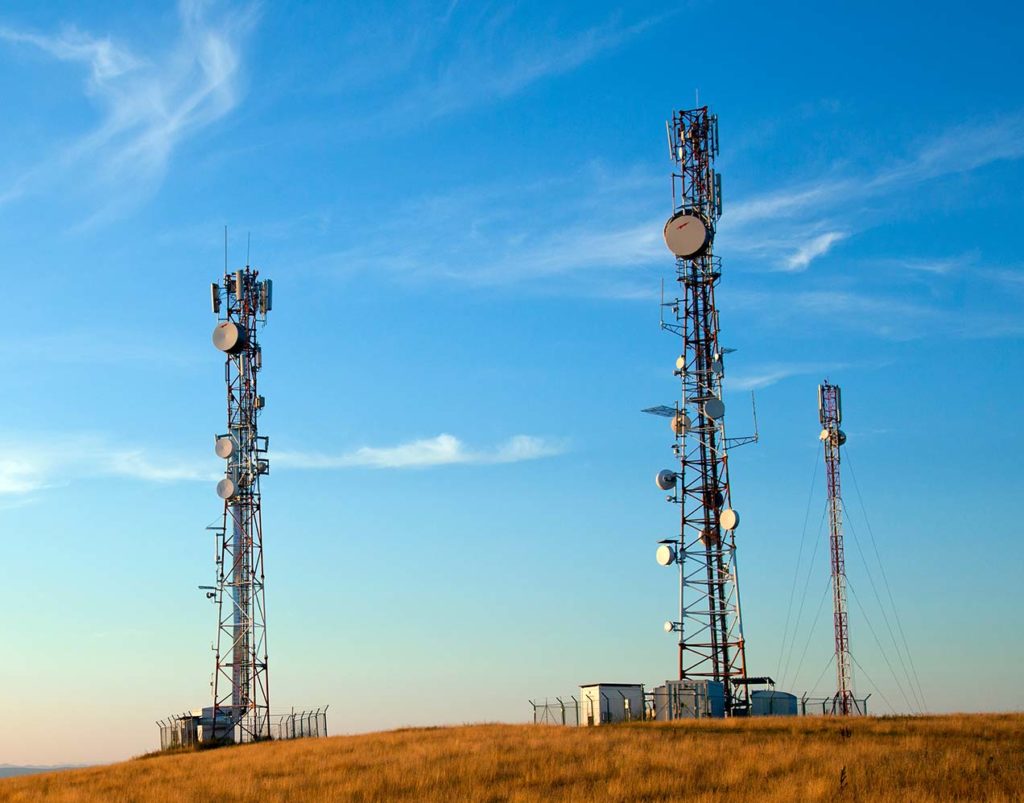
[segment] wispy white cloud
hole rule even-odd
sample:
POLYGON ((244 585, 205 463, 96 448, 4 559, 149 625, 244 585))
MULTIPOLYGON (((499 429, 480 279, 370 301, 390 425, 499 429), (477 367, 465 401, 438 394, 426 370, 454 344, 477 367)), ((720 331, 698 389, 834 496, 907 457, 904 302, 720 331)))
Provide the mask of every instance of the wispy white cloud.
POLYGON ((103 327, 67 329, 50 334, 36 331, 0 337, 0 366, 7 368, 14 365, 36 367, 42 363, 93 365, 106 365, 137 361, 159 363, 165 367, 182 367, 204 363, 205 351, 200 344, 186 344, 163 332, 150 338, 126 338, 122 332, 103 327))
POLYGON ((1015 269, 1009 268, 992 268, 979 271, 982 275, 1006 288, 1017 290, 1024 290, 1024 268, 1019 268, 1015 269))
POLYGON ((582 270, 610 269, 619 271, 665 259, 667 252, 661 236, 661 227, 655 219, 638 225, 601 228, 582 226, 563 231, 549 232, 535 240, 529 239, 512 248, 507 254, 475 268, 462 277, 475 283, 496 284, 577 273, 582 270))
MULTIPOLYGON (((54 487, 89 478, 116 477, 151 483, 166 483, 199 481, 213 482, 222 476, 222 463, 212 456, 196 459, 143 446, 124 446, 105 436, 76 434, 41 434, 31 441, 18 438, 0 439, 0 497, 24 497, 54 487)), ((459 464, 500 464, 521 462, 559 455, 566 449, 563 442, 527 435, 516 435, 490 448, 472 449, 454 435, 442 434, 433 438, 421 439, 386 447, 364 446, 347 453, 332 455, 315 453, 275 452, 270 456, 275 469, 406 468, 426 468, 459 464)))
MULTIPOLYGON (((721 253, 748 256, 766 263, 770 269, 802 270, 841 239, 877 225, 882 220, 891 221, 893 212, 887 204, 921 190, 924 184, 969 172, 1000 162, 1024 158, 1024 115, 1012 115, 1001 119, 958 126, 921 142, 904 158, 881 165, 874 170, 842 172, 835 170, 817 179, 801 182, 766 193, 752 195, 728 204, 719 228, 721 253), (850 220, 858 221, 859 231, 849 231, 850 220), (765 237, 765 222, 770 222, 771 237, 765 237)), ((927 260, 917 260, 916 268, 928 270, 927 260)), ((909 259, 904 267, 915 267, 909 259)))
POLYGON ((791 330, 795 327, 823 326, 866 333, 886 340, 905 341, 934 336, 974 339, 1017 337, 1024 335, 1024 320, 1014 309, 1000 310, 959 307, 952 311, 940 303, 917 296, 898 296, 886 291, 817 289, 793 292, 784 290, 761 289, 732 291, 729 296, 729 308, 757 316, 763 325, 791 330))
POLYGON ((556 14, 544 20, 522 19, 522 10, 510 4, 499 9, 488 7, 462 10, 453 2, 442 16, 435 13, 388 14, 383 21, 375 15, 355 21, 355 33, 349 32, 333 77, 325 79, 335 94, 362 93, 373 87, 374 106, 346 123, 351 133, 379 135, 382 126, 407 125, 410 119, 422 124, 473 108, 510 98, 547 79, 567 74, 619 47, 676 12, 624 21, 619 14, 601 23, 560 30, 556 14))
POLYGON ((973 263, 975 258, 971 256, 953 256, 934 258, 917 257, 909 257, 888 259, 879 261, 881 265, 893 269, 942 276, 948 275, 973 263))
POLYGON ((790 271, 801 271, 806 269, 814 259, 827 253, 834 244, 846 238, 848 234, 838 231, 830 231, 816 236, 798 246, 793 254, 785 259, 785 268, 790 271))
MULTIPOLYGON (((645 168, 616 171, 600 164, 591 164, 573 173, 541 179, 515 179, 488 185, 476 185, 411 199, 396 213, 369 216, 357 243, 313 259, 305 266, 312 272, 402 277, 402 282, 443 280, 478 286, 530 285, 535 290, 644 300, 657 295, 657 273, 671 260, 662 240, 664 177, 645 168), (415 242, 410 241, 400 222, 412 218, 421 222, 415 242)), ((950 136, 944 134, 920 146, 919 152, 888 168, 861 175, 837 176, 727 203, 717 238, 717 252, 746 272, 799 272, 826 260, 842 242, 879 222, 868 213, 857 217, 859 229, 850 229, 850 206, 906 190, 926 180, 1017 155, 1017 137, 1024 138, 1024 126, 1007 123, 979 128, 975 140, 985 146, 956 163, 935 163, 934 152, 950 153, 950 136)), ((912 257, 896 260, 904 270, 939 274, 953 258, 944 256, 931 259, 912 257)))
POLYGON ((910 158, 881 169, 867 184, 866 191, 870 193, 880 189, 917 183, 947 175, 968 172, 996 162, 1024 158, 1024 115, 1012 115, 986 122, 968 123, 952 128, 929 140, 922 142, 910 158))
POLYGON ((728 380, 728 386, 730 390, 746 391, 757 390, 774 385, 783 380, 799 376, 823 374, 848 367, 846 363, 811 363, 793 362, 791 363, 769 363, 747 369, 743 371, 730 373, 728 380))
POLYGON ((160 455, 151 450, 135 447, 124 448, 103 437, 91 435, 62 435, 42 434, 33 440, 15 439, 0 440, 0 495, 27 495, 49 487, 89 477, 121 477, 153 482, 212 480, 217 478, 210 461, 189 460, 170 455, 160 455))
POLYGON ((436 437, 416 440, 388 447, 361 447, 349 452, 332 455, 317 453, 289 452, 274 452, 272 456, 275 466, 279 465, 285 468, 322 469, 355 468, 422 468, 460 464, 495 464, 521 462, 559 455, 564 452, 564 444, 533 436, 517 435, 490 449, 475 450, 467 447, 459 438, 443 432, 436 437))
POLYGON ((397 213, 369 215, 357 244, 315 258, 305 268, 310 271, 348 275, 362 273, 381 277, 400 276, 403 282, 443 280, 482 286, 505 286, 527 282, 553 284, 567 279, 576 284, 574 291, 602 295, 601 279, 622 275, 663 262, 669 256, 661 237, 662 223, 650 210, 659 179, 637 170, 612 171, 594 162, 571 174, 542 180, 518 180, 464 188, 408 201, 397 213), (411 241, 405 221, 418 220, 417 237, 411 241), (554 208, 538 215, 536 208, 557 198, 554 208), (591 281, 582 285, 576 280, 581 272, 587 272, 591 281), (577 189, 583 184, 588 190, 582 196, 577 189))
POLYGON ((1015 115, 994 121, 958 126, 920 143, 915 151, 905 158, 880 167, 874 171, 843 176, 833 174, 767 193, 752 196, 730 203, 723 218, 723 225, 738 228, 765 221, 820 219, 842 206, 848 209, 850 204, 883 195, 913 190, 923 182, 972 171, 1000 161, 1024 158, 1024 116, 1015 115))
POLYGON ((142 62, 108 38, 97 38, 70 26, 57 36, 51 36, 16 30, 6 26, 0 26, 0 38, 11 43, 32 45, 60 60, 83 63, 90 68, 89 88, 98 91, 105 83, 141 66, 142 62))
POLYGON ((68 27, 56 34, 43 34, 0 27, 0 39, 11 44, 33 46, 60 60, 84 65, 88 72, 84 92, 102 109, 102 121, 90 132, 20 177, 3 195, 9 199, 42 186, 57 184, 72 189, 84 178, 118 194, 107 202, 113 204, 152 190, 163 178, 172 155, 182 140, 225 116, 236 106, 242 92, 241 45, 256 19, 255 7, 223 9, 203 0, 180 0, 178 8, 180 31, 169 50, 141 55, 128 44, 68 27))
POLYGON ((536 35, 514 46, 497 30, 486 31, 484 36, 468 36, 463 40, 463 49, 451 62, 445 65, 435 79, 416 88, 396 105, 403 115, 417 110, 428 118, 444 116, 471 106, 512 96, 541 80, 570 72, 651 27, 658 18, 651 17, 625 26, 617 20, 562 37, 544 38, 536 35))
POLYGON ((791 187, 753 196, 730 203, 724 216, 724 220, 729 226, 738 227, 767 220, 783 219, 801 214, 810 208, 819 208, 823 204, 830 204, 848 188, 853 189, 853 182, 846 180, 825 179, 806 185, 791 187))

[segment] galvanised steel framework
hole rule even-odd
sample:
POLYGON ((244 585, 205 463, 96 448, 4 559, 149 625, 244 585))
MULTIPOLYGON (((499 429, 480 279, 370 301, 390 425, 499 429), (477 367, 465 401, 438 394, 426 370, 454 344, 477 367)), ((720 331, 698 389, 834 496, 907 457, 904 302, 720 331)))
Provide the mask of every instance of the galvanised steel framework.
POLYGON ((682 347, 676 372, 681 381, 681 400, 673 407, 652 408, 648 411, 671 416, 675 440, 672 448, 680 464, 669 500, 680 506, 680 535, 662 542, 674 550, 668 562, 677 564, 679 581, 679 621, 666 623, 666 629, 678 633, 678 675, 680 679, 710 679, 724 683, 727 713, 740 715, 748 710, 749 703, 734 531, 739 519, 732 507, 727 447, 752 442, 755 438, 726 439, 722 390, 725 350, 719 344, 719 315, 715 301, 715 289, 721 275, 721 260, 713 254, 714 228, 721 214, 721 180, 713 165, 718 149, 718 119, 704 107, 674 113, 668 133, 675 167, 672 183, 675 216, 682 213, 695 216, 708 230, 706 247, 691 257, 677 256, 675 273, 682 297, 666 303, 676 320, 662 322, 663 328, 681 337, 682 347))
POLYGON ((267 438, 258 435, 258 417, 265 403, 257 388, 257 379, 263 360, 256 327, 265 323, 270 306, 271 282, 258 280, 258 272, 247 267, 224 276, 222 286, 212 285, 214 312, 221 312, 213 343, 226 353, 225 376, 227 391, 227 433, 217 438, 217 454, 226 459, 226 477, 218 485, 218 493, 224 500, 223 520, 216 532, 216 599, 218 614, 215 670, 213 680, 213 735, 215 740, 241 742, 270 738, 270 714, 260 477, 268 473, 267 438))
POLYGON ((842 521, 842 500, 840 480, 840 448, 847 438, 840 428, 842 419, 841 392, 839 387, 826 381, 819 387, 819 416, 822 429, 820 437, 824 445, 828 501, 828 516, 830 528, 831 568, 834 616, 835 656, 837 679, 837 690, 832 699, 832 713, 844 715, 859 713, 852 687, 852 658, 850 650, 846 596, 846 579, 842 521))

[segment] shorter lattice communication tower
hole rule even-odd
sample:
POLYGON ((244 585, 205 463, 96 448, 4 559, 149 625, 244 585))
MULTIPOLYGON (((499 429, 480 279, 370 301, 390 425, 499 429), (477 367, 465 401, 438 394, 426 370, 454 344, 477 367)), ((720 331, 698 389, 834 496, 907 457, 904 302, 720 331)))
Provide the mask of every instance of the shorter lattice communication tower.
POLYGON ((832 699, 832 713, 842 715, 859 713, 852 686, 852 658, 850 649, 846 592, 846 578, 842 520, 842 500, 840 478, 840 447, 846 443, 846 434, 839 428, 842 421, 841 389, 825 380, 818 390, 819 416, 822 429, 820 437, 824 445, 828 500, 828 516, 830 528, 831 568, 834 616, 835 656, 838 689, 832 699))
POLYGON ((257 378, 262 366, 262 351, 258 342, 258 327, 265 322, 272 305, 272 286, 269 280, 259 281, 259 273, 247 266, 232 273, 225 272, 222 284, 211 285, 212 310, 220 318, 213 332, 213 343, 225 356, 225 376, 227 396, 227 431, 216 438, 215 453, 225 460, 225 476, 217 485, 217 494, 224 501, 222 523, 216 528, 216 584, 213 590, 218 610, 218 622, 213 690, 212 730, 214 740, 240 742, 264 739, 271 737, 260 479, 269 472, 268 439, 258 433, 258 418, 266 400, 258 393, 257 378))
POLYGON ((213 345, 225 356, 226 430, 215 436, 214 453, 224 461, 224 477, 217 482, 216 493, 223 501, 222 516, 208 528, 215 535, 215 585, 198 586, 217 607, 217 631, 211 705, 175 714, 159 721, 161 750, 281 739, 327 736, 327 707, 272 714, 269 687, 261 490, 260 479, 269 473, 268 438, 259 434, 258 419, 267 402, 258 390, 257 379, 264 362, 258 335, 272 306, 272 283, 248 265, 231 272, 227 268, 227 233, 225 229, 225 263, 222 281, 211 284, 211 307, 218 320, 212 335, 213 345))

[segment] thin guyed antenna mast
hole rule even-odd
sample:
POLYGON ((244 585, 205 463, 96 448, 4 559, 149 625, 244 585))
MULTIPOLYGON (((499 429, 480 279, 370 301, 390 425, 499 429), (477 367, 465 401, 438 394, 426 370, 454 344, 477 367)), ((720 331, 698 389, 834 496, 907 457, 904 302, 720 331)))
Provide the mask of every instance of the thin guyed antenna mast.
POLYGON ((272 283, 258 280, 259 272, 246 267, 229 274, 226 270, 221 284, 211 284, 211 306, 219 321, 213 332, 213 344, 225 354, 225 378, 227 390, 227 432, 216 437, 215 452, 225 460, 225 477, 217 484, 217 493, 224 502, 222 523, 216 532, 216 596, 218 623, 213 691, 213 739, 218 742, 246 742, 270 738, 270 715, 260 478, 269 473, 268 439, 258 433, 258 417, 266 402, 257 390, 257 378, 262 366, 262 354, 258 339, 258 326, 265 323, 272 304, 272 283))
POLYGON ((660 541, 656 559, 664 566, 677 565, 679 589, 678 620, 665 622, 665 629, 678 635, 678 679, 707 679, 723 683, 726 713, 743 715, 750 709, 739 594, 735 533, 740 518, 732 506, 727 448, 757 441, 756 437, 726 438, 724 420, 725 406, 722 400, 725 349, 719 344, 719 317, 714 294, 721 275, 721 259, 713 254, 715 228, 722 211, 721 178, 713 166, 718 150, 718 120, 705 106, 674 113, 669 129, 670 151, 673 162, 673 214, 665 228, 665 242, 676 257, 676 278, 681 296, 663 303, 675 320, 662 322, 662 328, 682 338, 675 373, 681 380, 681 398, 675 405, 650 408, 644 411, 668 417, 675 439, 672 447, 680 469, 660 471, 655 481, 660 489, 672 492, 667 499, 680 507, 679 534, 660 541))
POLYGON ((842 521, 842 502, 840 478, 840 447, 846 443, 846 434, 839 428, 842 421, 841 389, 825 380, 818 390, 819 417, 822 428, 819 438, 823 441, 827 483, 834 617, 835 655, 837 678, 837 689, 832 702, 832 713, 842 715, 859 714, 852 686, 852 656, 850 650, 846 593, 847 580, 846 576, 842 521))

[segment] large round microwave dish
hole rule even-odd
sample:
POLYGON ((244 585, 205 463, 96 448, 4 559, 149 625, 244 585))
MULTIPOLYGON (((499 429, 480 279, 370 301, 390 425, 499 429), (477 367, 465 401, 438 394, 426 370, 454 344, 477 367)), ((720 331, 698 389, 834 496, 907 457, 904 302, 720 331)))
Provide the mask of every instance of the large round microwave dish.
POLYGON ((215 347, 223 352, 234 354, 241 352, 247 344, 247 330, 235 322, 225 321, 218 324, 213 331, 212 340, 215 347))
POLYGON ((706 250, 710 241, 710 231, 701 217, 688 211, 683 211, 672 216, 665 225, 664 232, 664 238, 667 246, 672 253, 679 257, 690 258, 698 256, 706 250))

